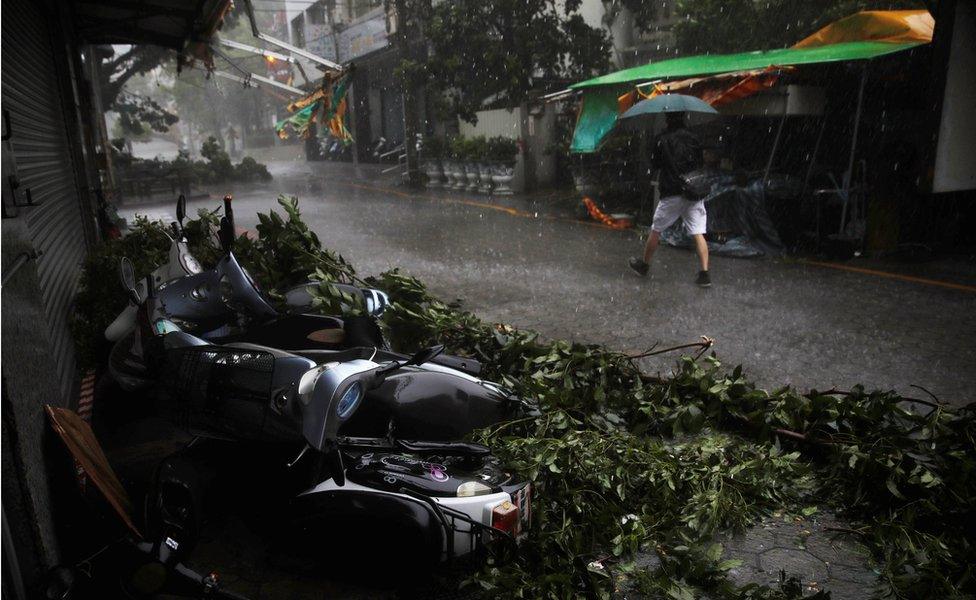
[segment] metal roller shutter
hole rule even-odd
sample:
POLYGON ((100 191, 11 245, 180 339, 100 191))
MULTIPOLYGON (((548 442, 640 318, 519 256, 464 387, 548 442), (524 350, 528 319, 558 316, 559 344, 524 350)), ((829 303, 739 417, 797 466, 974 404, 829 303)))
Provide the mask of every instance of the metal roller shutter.
POLYGON ((20 185, 18 193, 23 199, 24 189, 30 189, 32 200, 38 206, 21 208, 19 218, 25 219, 35 249, 41 253, 37 267, 50 334, 52 356, 57 363, 62 393, 68 395, 74 378, 74 351, 68 324, 70 306, 77 289, 79 267, 86 250, 85 231, 68 141, 65 118, 57 76, 58 68, 52 46, 52 37, 42 13, 43 3, 26 0, 6 0, 4 5, 6 17, 2 21, 2 108, 10 117, 11 143, 20 185))

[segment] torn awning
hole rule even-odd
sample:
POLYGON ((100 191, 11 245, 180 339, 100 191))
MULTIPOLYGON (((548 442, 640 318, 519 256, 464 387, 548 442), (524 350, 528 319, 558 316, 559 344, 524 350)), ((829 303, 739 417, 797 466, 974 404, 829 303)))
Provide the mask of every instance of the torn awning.
POLYGON ((671 79, 768 68, 772 66, 789 66, 869 59, 919 46, 922 42, 893 43, 874 41, 859 41, 804 48, 788 48, 765 51, 756 51, 722 55, 701 55, 665 60, 620 71, 578 83, 570 87, 574 89, 582 89, 602 86, 630 84, 663 79, 671 79))
POLYGON ((933 37, 935 22, 931 14, 926 10, 900 10, 898 11, 862 11, 832 23, 826 26, 794 45, 793 48, 806 48, 823 46, 855 41, 874 41, 890 43, 919 44, 931 43, 933 37))
POLYGON ((595 151, 604 137, 609 133, 616 123, 618 112, 618 96, 624 91, 619 86, 597 88, 587 92, 581 100, 580 110, 573 136, 570 152, 579 153, 587 153, 595 151))
POLYGON ((678 93, 695 96, 714 106, 721 106, 771 88, 776 84, 781 74, 794 69, 793 67, 784 67, 772 66, 765 69, 742 71, 654 84, 653 91, 645 96, 652 97, 657 94, 678 93))
POLYGON ((654 83, 657 87, 647 90, 647 96, 666 91, 687 93, 701 97, 707 91, 714 95, 706 100, 713 104, 733 101, 774 85, 780 71, 801 65, 866 60, 910 49, 930 42, 935 22, 926 10, 907 11, 863 11, 830 24, 790 48, 719 55, 701 55, 671 59, 638 66, 577 83, 570 87, 584 92, 579 119, 570 150, 575 153, 595 152, 603 138, 614 126, 618 112, 610 112, 607 96, 619 98, 622 105, 627 103, 626 94, 634 92, 635 85, 654 83), (731 80, 724 88, 714 85, 718 77, 739 76, 738 80, 731 80), (691 91, 697 85, 714 86, 713 91, 704 86, 691 91))

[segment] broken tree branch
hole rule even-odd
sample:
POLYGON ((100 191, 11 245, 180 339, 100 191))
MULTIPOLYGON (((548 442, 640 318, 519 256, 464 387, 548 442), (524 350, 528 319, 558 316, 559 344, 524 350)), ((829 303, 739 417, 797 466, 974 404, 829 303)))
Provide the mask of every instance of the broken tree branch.
MULTIPOLYGON (((829 395, 850 396, 854 395, 854 391, 831 389, 824 391, 808 392, 803 394, 804 397, 809 398, 813 397, 815 395, 829 395)), ((899 397, 898 402, 909 402, 916 403, 935 408, 943 408, 947 406, 945 403, 938 403, 922 399, 909 397, 899 397)))
POLYGON ((706 336, 701 336, 701 341, 679 345, 654 351, 656 345, 641 353, 629 355, 627 357, 633 360, 675 351, 688 348, 700 348, 699 352, 696 356, 696 360, 702 353, 710 348, 714 345, 714 340, 706 336))

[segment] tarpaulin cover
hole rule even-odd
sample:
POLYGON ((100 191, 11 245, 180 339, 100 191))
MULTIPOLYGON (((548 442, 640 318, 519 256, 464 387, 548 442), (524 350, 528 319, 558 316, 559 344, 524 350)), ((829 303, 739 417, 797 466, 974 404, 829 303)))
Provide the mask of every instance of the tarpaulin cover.
POLYGON ((311 123, 325 123, 334 137, 346 143, 352 142, 352 136, 345 125, 344 118, 347 106, 346 97, 350 77, 346 74, 329 81, 328 75, 323 87, 288 105, 286 109, 294 114, 276 123, 275 128, 280 138, 286 139, 290 128, 305 138, 309 135, 311 123))
MULTIPOLYGON (((708 213, 707 233, 720 233, 726 237, 724 243, 709 240, 708 245, 710 254, 742 258, 750 258, 764 256, 779 256, 783 254, 783 245, 776 228, 765 208, 765 189, 761 180, 754 180, 744 187, 735 186, 730 175, 718 175, 716 179, 711 194, 705 199, 708 213)), ((693 241, 684 227, 684 223, 680 220, 662 233, 661 240, 666 244, 677 247, 694 248, 693 241)))
POLYGON ((621 91, 619 87, 604 87, 587 93, 582 100, 580 112, 572 140, 570 151, 576 153, 585 153, 594 152, 603 138, 614 126, 618 112, 618 97, 621 91))
POLYGON ((317 100, 294 113, 293 115, 279 121, 275 124, 275 128, 280 138, 285 139, 288 137, 288 127, 301 135, 306 135, 309 130, 309 126, 314 122, 318 111, 322 104, 322 100, 317 100))

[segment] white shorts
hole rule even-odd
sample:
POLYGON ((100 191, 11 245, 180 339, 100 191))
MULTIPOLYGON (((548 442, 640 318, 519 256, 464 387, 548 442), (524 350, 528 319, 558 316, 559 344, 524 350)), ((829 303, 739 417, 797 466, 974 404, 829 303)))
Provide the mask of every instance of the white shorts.
POLYGON ((662 232, 676 222, 679 217, 683 220, 687 232, 691 235, 706 234, 706 211, 703 200, 692 202, 679 195, 660 198, 653 217, 652 230, 658 233, 662 232))

